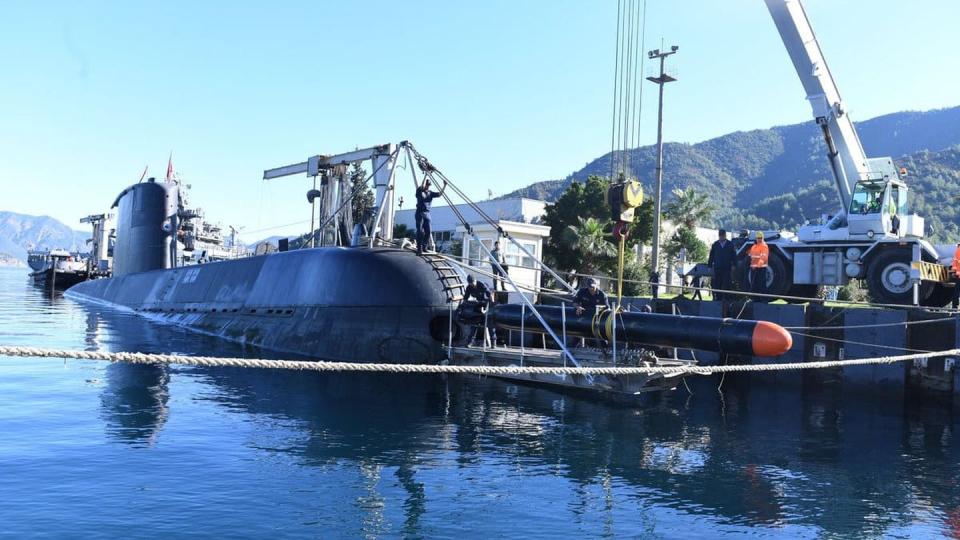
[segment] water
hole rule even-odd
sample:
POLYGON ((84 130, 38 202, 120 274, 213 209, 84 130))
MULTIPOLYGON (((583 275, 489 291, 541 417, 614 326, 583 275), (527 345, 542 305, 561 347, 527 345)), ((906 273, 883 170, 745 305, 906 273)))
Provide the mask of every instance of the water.
MULTIPOLYGON (((70 360, 0 358, 0 535, 12 537, 437 537, 441 538, 544 537, 716 538, 721 537, 960 537, 960 453, 952 432, 958 424, 949 409, 857 400, 827 392, 805 397, 790 388, 740 384, 729 376, 720 395, 711 380, 694 381, 692 398, 683 388, 641 410, 488 379, 366 375, 330 375, 253 370, 139 366, 70 360)), ((0 344, 254 357, 258 351, 58 297, 52 299, 28 285, 25 270, 0 269, 0 344)))

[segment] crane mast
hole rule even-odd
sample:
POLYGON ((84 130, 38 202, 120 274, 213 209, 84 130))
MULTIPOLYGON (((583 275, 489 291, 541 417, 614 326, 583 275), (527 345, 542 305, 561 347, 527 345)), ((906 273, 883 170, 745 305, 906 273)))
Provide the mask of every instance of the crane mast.
POLYGON ((868 178, 870 161, 866 156, 854 125, 846 111, 838 89, 800 0, 764 0, 803 86, 817 124, 821 127, 827 146, 838 193, 844 210, 849 209, 852 187, 857 181, 868 178))

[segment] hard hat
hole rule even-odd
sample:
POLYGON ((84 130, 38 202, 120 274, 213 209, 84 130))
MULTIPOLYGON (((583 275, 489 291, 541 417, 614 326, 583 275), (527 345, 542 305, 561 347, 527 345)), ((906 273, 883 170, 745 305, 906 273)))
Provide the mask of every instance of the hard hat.
POLYGON ((764 235, 762 231, 757 231, 756 236, 756 237, 758 240, 762 240, 764 237, 764 235))

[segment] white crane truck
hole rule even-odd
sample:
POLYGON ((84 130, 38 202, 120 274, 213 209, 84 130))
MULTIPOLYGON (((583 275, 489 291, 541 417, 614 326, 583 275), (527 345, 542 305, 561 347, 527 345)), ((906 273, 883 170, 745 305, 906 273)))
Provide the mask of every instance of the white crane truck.
MULTIPOLYGON (((854 125, 848 114, 800 0, 764 0, 804 88, 816 122, 822 131, 842 210, 818 223, 803 225, 796 234, 774 231, 765 233, 770 252, 766 291, 771 295, 814 298, 824 286, 845 285, 853 278, 865 280, 872 301, 876 303, 933 305, 942 306, 949 302, 953 291, 947 268, 953 253, 952 246, 935 246, 924 239, 924 219, 910 211, 905 172, 897 168, 890 157, 867 158, 854 125)), ((746 276, 746 253, 757 235, 753 231, 738 241, 738 276, 746 276)), ((750 289, 744 277, 743 288, 750 289)))

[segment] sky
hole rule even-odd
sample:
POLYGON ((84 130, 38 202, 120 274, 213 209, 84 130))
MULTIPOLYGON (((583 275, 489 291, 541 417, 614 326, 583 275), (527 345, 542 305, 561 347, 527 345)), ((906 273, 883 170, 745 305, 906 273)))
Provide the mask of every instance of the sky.
MULTIPOLYGON (((562 178, 610 150, 617 1, 613 0, 441 1, 291 1, 17 2, 0 0, 4 12, 0 25, 0 210, 52 216, 78 229, 81 216, 104 211, 124 187, 137 181, 146 165, 151 176, 163 177, 171 151, 176 172, 192 186, 191 201, 215 221, 244 227, 242 239, 251 242, 270 235, 306 233, 305 226, 277 227, 309 218, 308 179, 300 176, 263 182, 262 170, 305 160, 309 156, 408 140, 475 199, 505 193, 539 180, 562 178)), ((680 80, 665 87, 665 140, 694 143, 730 132, 812 120, 801 86, 762 0, 647 0, 646 49, 677 44, 679 52, 667 61, 680 80)), ((806 0, 806 9, 852 118, 862 120, 901 110, 922 110, 960 105, 960 3, 956 0, 806 0)), ((656 91, 648 82, 641 107, 640 145, 656 141, 656 91)))

